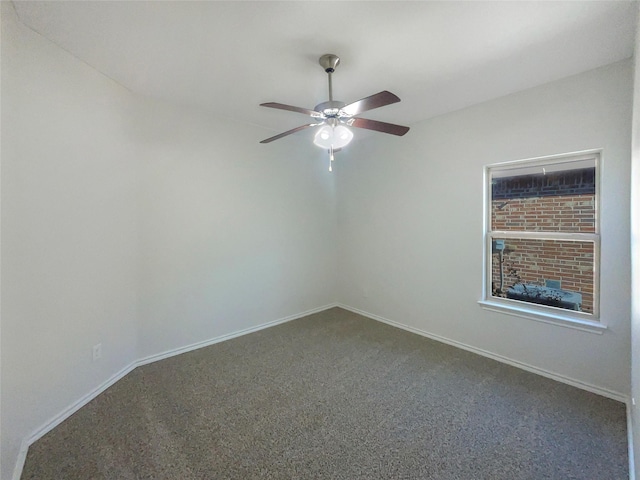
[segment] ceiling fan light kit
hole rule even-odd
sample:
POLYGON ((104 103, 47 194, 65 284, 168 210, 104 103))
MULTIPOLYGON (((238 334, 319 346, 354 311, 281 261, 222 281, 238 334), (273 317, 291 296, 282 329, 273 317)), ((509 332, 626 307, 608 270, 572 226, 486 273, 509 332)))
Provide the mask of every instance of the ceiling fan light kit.
POLYGON ((340 149, 350 143, 354 135, 348 128, 342 125, 338 125, 334 127, 326 125, 320 128, 315 135, 314 140, 314 144, 325 149, 328 149, 332 147, 335 149, 340 149))
POLYGON ((340 62, 340 58, 332 53, 320 56, 319 63, 328 75, 329 100, 315 106, 313 110, 272 102, 260 104, 261 106, 291 111, 304 114, 310 116, 315 122, 300 126, 264 140, 259 143, 268 143, 299 131, 314 127, 320 127, 314 136, 313 144, 329 151, 329 171, 332 171, 332 163, 334 159, 334 153, 350 143, 354 135, 349 127, 361 128, 401 136, 409 132, 409 127, 356 117, 359 114, 377 108, 399 102, 400 98, 388 91, 383 91, 349 104, 333 100, 332 81, 332 75, 340 62))

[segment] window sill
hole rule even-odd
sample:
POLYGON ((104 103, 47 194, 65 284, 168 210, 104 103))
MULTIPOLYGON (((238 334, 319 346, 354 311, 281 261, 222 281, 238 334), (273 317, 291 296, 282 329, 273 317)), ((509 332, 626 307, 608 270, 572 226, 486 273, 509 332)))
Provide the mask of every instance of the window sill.
POLYGON ((525 308, 517 306, 507 305, 500 302, 485 300, 481 300, 477 302, 483 309, 495 312, 559 326, 589 332, 589 333, 602 334, 607 328, 607 326, 595 321, 580 319, 567 315, 543 312, 529 308, 525 308))

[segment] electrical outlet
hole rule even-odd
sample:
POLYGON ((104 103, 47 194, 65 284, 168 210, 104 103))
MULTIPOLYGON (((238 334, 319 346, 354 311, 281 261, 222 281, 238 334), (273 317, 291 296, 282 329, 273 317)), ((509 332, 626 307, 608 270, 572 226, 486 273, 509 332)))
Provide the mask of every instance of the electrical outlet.
POLYGON ((100 343, 93 346, 92 351, 93 361, 96 361, 100 359, 102 355, 102 347, 101 343, 100 343))

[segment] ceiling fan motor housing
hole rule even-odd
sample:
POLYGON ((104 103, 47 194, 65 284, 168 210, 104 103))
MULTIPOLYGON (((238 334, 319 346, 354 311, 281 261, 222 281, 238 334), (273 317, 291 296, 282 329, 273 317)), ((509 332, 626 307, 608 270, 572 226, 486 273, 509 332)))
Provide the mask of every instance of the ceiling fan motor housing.
POLYGON ((335 118, 339 117, 340 109, 346 105, 344 102, 336 101, 329 101, 318 104, 313 109, 318 112, 322 112, 326 118, 335 118))

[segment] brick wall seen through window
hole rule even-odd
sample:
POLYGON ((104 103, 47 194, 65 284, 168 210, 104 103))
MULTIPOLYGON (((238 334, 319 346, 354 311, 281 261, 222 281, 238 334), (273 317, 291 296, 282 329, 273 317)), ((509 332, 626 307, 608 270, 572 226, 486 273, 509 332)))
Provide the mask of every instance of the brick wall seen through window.
POLYGON ((491 177, 490 218, 490 240, 493 245, 490 262, 491 295, 497 297, 503 297, 581 311, 590 314, 594 312, 594 278, 596 266, 596 243, 567 235, 572 238, 545 238, 544 232, 555 232, 550 236, 564 234, 595 234, 596 230, 596 167, 559 169, 546 172, 543 165, 533 173, 529 173, 532 169, 514 170, 515 174, 505 171, 491 177), (540 238, 531 238, 533 232, 540 232, 540 238), (518 232, 525 232, 522 237, 518 239, 518 232), (508 232, 501 236, 499 232, 508 232), (538 292, 536 297, 532 292, 538 292))

